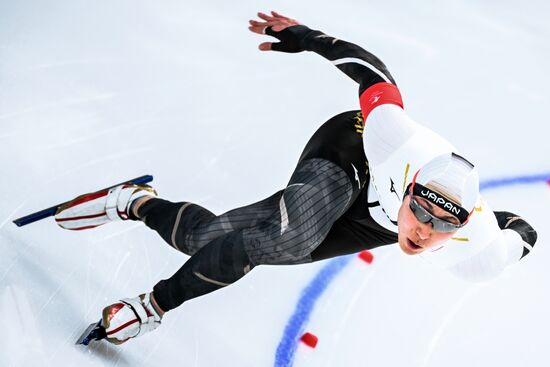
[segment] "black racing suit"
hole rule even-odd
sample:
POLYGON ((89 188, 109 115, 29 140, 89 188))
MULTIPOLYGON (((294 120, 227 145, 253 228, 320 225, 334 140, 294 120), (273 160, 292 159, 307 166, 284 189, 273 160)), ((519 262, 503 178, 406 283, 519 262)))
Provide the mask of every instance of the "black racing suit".
MULTIPOLYGON (((397 235, 376 223, 369 214, 368 207, 380 204, 367 202, 369 175, 368 162, 363 149, 363 119, 360 111, 348 111, 335 116, 321 126, 306 145, 286 188, 259 202, 217 216, 201 206, 186 202, 174 203, 161 199, 151 199, 140 207, 138 214, 147 226, 157 231, 168 244, 191 257, 171 278, 160 281, 154 288, 154 295, 161 309, 168 311, 188 300, 211 292, 237 281, 256 266, 263 264, 301 264, 351 253, 397 242, 397 235)), ((303 26, 294 26, 282 32, 296 42, 293 47, 316 52, 330 60, 354 60, 359 62, 335 63, 337 67, 358 83, 360 94, 373 84, 386 81, 396 84, 385 66, 376 56, 353 44, 332 38, 303 26)))
POLYGON ((361 112, 351 111, 335 116, 320 127, 307 144, 286 188, 260 202, 232 210, 219 216, 196 204, 184 203, 174 203, 161 199, 151 199, 140 208, 138 214, 149 227, 155 230, 173 247, 192 256, 172 277, 157 284, 154 289, 155 298, 163 310, 173 309, 185 301, 210 292, 236 281, 258 264, 299 264, 334 257, 397 242, 397 235, 376 224, 369 214, 367 205, 368 165, 363 149, 361 112))

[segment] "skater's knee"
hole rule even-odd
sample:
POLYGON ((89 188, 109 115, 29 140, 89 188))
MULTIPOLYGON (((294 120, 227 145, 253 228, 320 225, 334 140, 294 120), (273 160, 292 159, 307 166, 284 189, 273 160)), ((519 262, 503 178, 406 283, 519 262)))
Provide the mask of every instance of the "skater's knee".
POLYGON ((155 300, 163 311, 168 311, 180 305, 187 300, 206 294, 234 283, 251 271, 254 266, 244 248, 238 232, 234 232, 226 238, 215 240, 202 248, 184 264, 178 272, 168 279, 159 282, 154 288, 155 300))
POLYGON ((283 234, 275 237, 268 241, 258 238, 247 243, 247 251, 251 261, 257 265, 298 264, 311 262, 311 254, 319 245, 326 236, 325 232, 314 226, 309 228, 306 225, 290 228, 283 234))

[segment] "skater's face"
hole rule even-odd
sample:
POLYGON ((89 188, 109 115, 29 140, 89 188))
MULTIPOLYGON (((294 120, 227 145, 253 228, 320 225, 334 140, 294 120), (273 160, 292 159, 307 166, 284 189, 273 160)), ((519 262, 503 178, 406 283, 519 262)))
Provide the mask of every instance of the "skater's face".
MULTIPOLYGON (((410 208, 411 195, 407 195, 403 201, 398 214, 398 239, 399 245, 402 251, 409 255, 415 255, 421 253, 426 250, 439 246, 451 238, 456 232, 456 230, 452 232, 434 232, 432 223, 421 223, 416 217, 410 208)), ((434 205, 430 205, 425 199, 415 196, 414 198, 418 204, 428 211, 434 216, 454 224, 459 224, 459 220, 455 217, 449 214, 444 210, 434 205)))

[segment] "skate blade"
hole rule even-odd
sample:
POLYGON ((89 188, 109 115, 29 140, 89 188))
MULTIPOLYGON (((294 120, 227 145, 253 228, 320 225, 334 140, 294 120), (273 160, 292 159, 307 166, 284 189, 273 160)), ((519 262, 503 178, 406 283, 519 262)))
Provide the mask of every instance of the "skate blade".
POLYGON ((96 323, 91 323, 77 340, 75 344, 78 345, 83 345, 87 346, 91 341, 95 341, 100 340, 106 337, 105 329, 101 325, 101 320, 96 323))

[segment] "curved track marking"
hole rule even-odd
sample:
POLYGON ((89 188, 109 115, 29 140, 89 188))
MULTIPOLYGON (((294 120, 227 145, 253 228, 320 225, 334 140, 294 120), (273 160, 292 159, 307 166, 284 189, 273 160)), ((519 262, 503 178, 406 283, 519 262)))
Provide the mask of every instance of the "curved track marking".
MULTIPOLYGON (((349 255, 335 258, 326 264, 303 290, 294 310, 286 325, 281 339, 276 350, 274 367, 289 367, 293 365, 297 347, 317 301, 335 278, 355 256, 349 255)), ((533 184, 545 182, 550 182, 550 172, 541 174, 509 177, 493 179, 480 182, 480 191, 486 191, 502 187, 533 184)))

